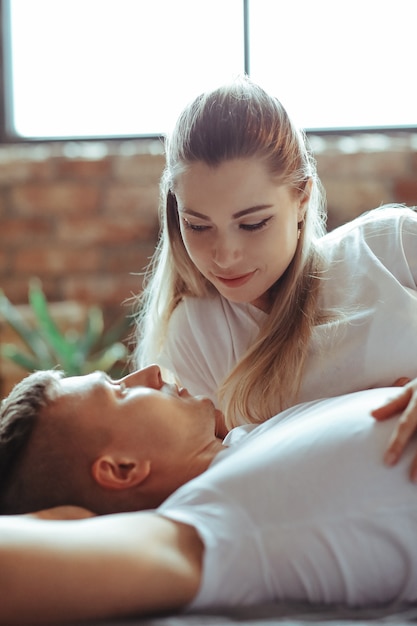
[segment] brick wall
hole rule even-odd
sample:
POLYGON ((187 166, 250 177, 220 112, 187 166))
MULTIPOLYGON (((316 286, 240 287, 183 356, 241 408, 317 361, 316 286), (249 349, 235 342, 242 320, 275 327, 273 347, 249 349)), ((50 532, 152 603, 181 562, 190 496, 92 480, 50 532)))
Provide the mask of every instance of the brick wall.
MULTIPOLYGON (((0 285, 14 304, 27 304, 28 280, 34 276, 40 277, 49 302, 73 301, 82 305, 97 304, 103 308, 109 320, 131 311, 130 307, 123 303, 140 289, 141 277, 134 274, 142 271, 155 245, 158 229, 157 217, 158 185, 164 162, 162 144, 157 141, 132 141, 115 142, 57 143, 0 147, 0 285)), ((388 202, 417 204, 417 134, 398 133, 393 135, 367 134, 352 136, 311 137, 312 147, 317 157, 319 174, 327 191, 330 229, 364 211, 388 202)))
POLYGON ((0 147, 0 285, 14 303, 26 303, 28 280, 35 275, 41 279, 48 299, 59 301, 70 300, 100 304, 115 315, 122 301, 140 289, 140 278, 131 274, 144 268, 155 244, 158 228, 157 219, 158 183, 163 167, 162 146, 157 142, 138 144, 133 142, 116 144, 47 144, 36 146, 0 147))
POLYGON ((353 218, 363 212, 389 202, 404 203, 408 205, 417 205, 417 133, 398 132, 390 134, 364 134, 353 136, 344 136, 312 137, 311 141, 317 160, 319 174, 327 193, 328 209, 328 225, 330 229, 353 218))

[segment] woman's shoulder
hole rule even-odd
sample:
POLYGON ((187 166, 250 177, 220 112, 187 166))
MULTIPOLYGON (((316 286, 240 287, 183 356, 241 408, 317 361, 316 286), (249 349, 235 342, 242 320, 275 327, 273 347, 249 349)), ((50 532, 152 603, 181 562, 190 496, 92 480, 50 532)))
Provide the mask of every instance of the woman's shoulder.
POLYGON ((202 296, 198 297, 194 296, 183 296, 175 308, 171 316, 171 320, 197 317, 199 319, 207 316, 211 317, 222 309, 221 304, 221 298, 219 294, 215 294, 208 296, 202 296))

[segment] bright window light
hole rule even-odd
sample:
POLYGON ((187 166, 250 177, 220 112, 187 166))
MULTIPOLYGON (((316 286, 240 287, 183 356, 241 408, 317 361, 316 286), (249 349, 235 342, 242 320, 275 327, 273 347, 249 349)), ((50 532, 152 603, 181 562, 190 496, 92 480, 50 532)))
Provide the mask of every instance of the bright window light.
POLYGON ((100 136, 159 135, 171 127, 180 110, 187 101, 211 85, 216 85, 244 71, 242 0, 43 0, 10 0, 11 79, 14 130, 20 137, 45 138, 68 136, 100 136))
POLYGON ((251 0, 249 13, 250 33, 250 70, 252 77, 277 95, 297 123, 305 128, 399 126, 417 126, 417 90, 415 85, 417 0, 286 0, 251 0))
MULTIPOLYGON (((145 136, 163 135, 169 130, 184 104, 200 92, 244 72, 244 0, 3 0, 10 13, 8 81, 9 108, 12 131, 20 137, 34 139, 77 137, 145 136)), ((247 0, 248 12, 249 69, 252 77, 280 98, 297 124, 308 129, 330 129, 417 126, 417 91, 415 87, 415 26, 417 14, 417 0, 247 0)))

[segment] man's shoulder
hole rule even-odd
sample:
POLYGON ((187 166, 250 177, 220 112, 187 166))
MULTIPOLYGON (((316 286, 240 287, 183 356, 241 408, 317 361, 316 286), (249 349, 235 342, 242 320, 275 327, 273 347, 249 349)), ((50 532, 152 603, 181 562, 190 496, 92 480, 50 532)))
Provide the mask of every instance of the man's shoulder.
POLYGON ((401 206, 389 205, 366 212, 349 222, 340 226, 322 237, 318 244, 329 263, 347 261, 351 264, 356 260, 362 264, 365 257, 390 258, 392 251, 398 249, 403 233, 407 231, 417 234, 417 214, 414 210, 401 206))
POLYGON ((405 220, 409 220, 414 221, 417 225, 417 212, 413 209, 399 205, 384 205, 361 214, 350 221, 343 224, 328 233, 322 237, 321 242, 326 243, 333 243, 344 240, 345 238, 360 232, 366 235, 376 233, 380 235, 384 232, 391 233, 400 228, 405 220), (385 231, 384 227, 389 229, 385 231))

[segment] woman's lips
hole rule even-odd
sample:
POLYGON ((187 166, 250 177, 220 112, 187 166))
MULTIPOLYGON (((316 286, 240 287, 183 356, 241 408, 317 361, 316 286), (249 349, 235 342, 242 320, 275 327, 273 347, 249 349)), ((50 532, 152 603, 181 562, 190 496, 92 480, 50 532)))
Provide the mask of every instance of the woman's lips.
POLYGON ((228 287, 235 288, 242 286, 250 280, 255 272, 254 271, 246 274, 234 277, 226 278, 227 277, 216 276, 216 279, 224 285, 228 287))

